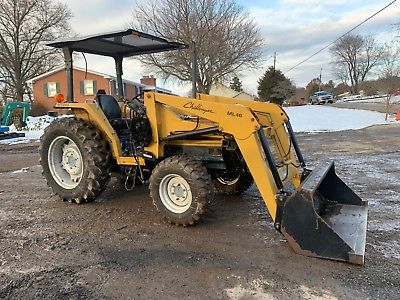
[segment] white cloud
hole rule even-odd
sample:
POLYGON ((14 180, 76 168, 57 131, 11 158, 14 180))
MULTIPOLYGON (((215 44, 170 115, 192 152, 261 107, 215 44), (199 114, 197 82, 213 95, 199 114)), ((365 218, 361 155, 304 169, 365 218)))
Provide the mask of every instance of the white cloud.
POLYGON ((317 5, 315 4, 322 5, 339 5, 347 2, 349 0, 331 0, 327 2, 328 1, 322 0, 284 0, 281 2, 291 4, 296 4, 304 6, 305 5, 317 5))
POLYGON ((68 5, 72 11, 73 17, 71 21, 71 27, 78 35, 86 35, 94 33, 105 32, 128 28, 134 6, 136 1, 118 0, 119 1, 99 0, 69 0, 68 5))

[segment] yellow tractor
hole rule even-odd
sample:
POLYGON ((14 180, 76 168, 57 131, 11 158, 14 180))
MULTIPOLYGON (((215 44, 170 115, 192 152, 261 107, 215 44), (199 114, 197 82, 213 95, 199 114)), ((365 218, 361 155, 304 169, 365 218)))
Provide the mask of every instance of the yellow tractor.
POLYGON ((63 49, 68 85, 67 100, 58 94, 56 108, 70 110, 73 116, 57 119, 46 129, 41 141, 40 154, 44 175, 53 192, 65 201, 85 203, 95 200, 105 189, 112 174, 119 174, 132 184, 149 180, 150 194, 154 204, 164 219, 176 225, 187 226, 196 224, 206 211, 207 204, 213 200, 216 191, 232 194, 240 194, 250 187, 254 181, 263 199, 277 230, 284 235, 294 251, 304 255, 363 264, 364 260, 367 220, 367 202, 362 200, 336 175, 333 162, 324 162, 312 171, 307 169, 288 117, 282 107, 274 104, 199 94, 191 98, 152 92, 147 92, 132 99, 120 101, 102 91, 98 93, 93 101, 82 103, 75 102, 73 98, 73 70, 72 53, 76 51, 113 57, 115 59, 118 91, 122 91, 122 62, 125 57, 173 50, 186 51, 187 46, 130 29, 130 30, 53 42, 49 46, 63 49))

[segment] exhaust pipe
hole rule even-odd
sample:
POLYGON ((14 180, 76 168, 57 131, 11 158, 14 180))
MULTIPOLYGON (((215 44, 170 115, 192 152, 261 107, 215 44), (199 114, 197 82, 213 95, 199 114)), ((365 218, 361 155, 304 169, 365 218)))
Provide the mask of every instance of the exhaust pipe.
POLYGON ((349 262, 355 264, 364 265, 368 208, 367 201, 364 201, 351 190, 335 173, 334 162, 326 162, 321 164, 310 173, 295 193, 288 197, 283 205, 280 231, 285 237, 295 252, 302 255, 349 262))

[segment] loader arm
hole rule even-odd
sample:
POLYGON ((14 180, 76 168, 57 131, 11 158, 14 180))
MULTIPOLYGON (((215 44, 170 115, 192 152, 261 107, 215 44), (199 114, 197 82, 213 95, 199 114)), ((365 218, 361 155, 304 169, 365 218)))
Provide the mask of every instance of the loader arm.
MULTIPOLYGON (((145 93, 145 104, 149 118, 157 120, 157 113, 163 109, 159 105, 164 105, 169 109, 179 110, 183 114, 195 116, 208 120, 218 125, 220 133, 229 134, 234 138, 252 175, 257 186, 271 216, 274 221, 277 213, 277 195, 283 191, 283 183, 277 171, 274 160, 268 145, 266 132, 272 138, 275 146, 279 145, 276 150, 279 157, 283 160, 289 160, 295 164, 288 142, 289 138, 285 130, 284 124, 289 118, 279 106, 272 104, 260 104, 258 108, 259 112, 265 114, 262 118, 263 123, 259 122, 261 118, 248 106, 237 104, 186 98, 169 95, 154 93, 145 93)), ((288 164, 286 177, 286 181, 293 181, 298 185, 300 181, 300 171, 291 164, 288 164)), ((158 136, 157 132, 159 128, 153 127, 154 136, 158 136)))
MULTIPOLYGON (((200 100, 209 101, 233 105, 242 105, 250 108, 252 111, 258 118, 259 123, 266 129, 266 134, 270 137, 277 152, 278 164, 287 161, 293 162, 295 159, 292 151, 289 151, 292 142, 294 142, 295 151, 297 146, 297 142, 292 140, 293 137, 288 136, 285 125, 291 128, 288 115, 286 113, 281 107, 275 104, 271 103, 255 102, 257 101, 218 96, 203 94, 197 94, 197 98, 200 100)), ((303 168, 305 165, 302 155, 299 149, 297 149, 296 153, 298 156, 299 162, 303 168)), ((292 183, 297 187, 300 185, 300 180, 297 180, 292 183)))

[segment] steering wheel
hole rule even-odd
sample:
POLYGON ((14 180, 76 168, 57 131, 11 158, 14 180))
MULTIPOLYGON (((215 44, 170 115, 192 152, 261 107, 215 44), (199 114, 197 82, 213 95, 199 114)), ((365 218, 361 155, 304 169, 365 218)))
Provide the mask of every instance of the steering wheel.
POLYGON ((140 99, 144 94, 143 92, 137 95, 131 99, 129 100, 132 101, 136 100, 139 101, 140 103, 144 103, 144 101, 140 99))
POLYGON ((144 94, 145 93, 141 93, 137 95, 129 100, 126 100, 125 105, 134 111, 138 112, 142 110, 143 108, 140 107, 144 107, 144 101, 140 99, 144 94))

